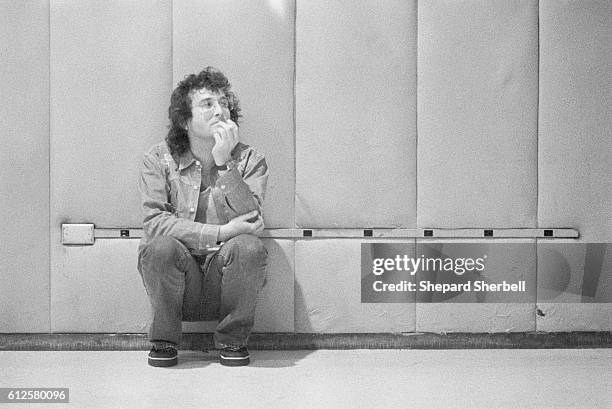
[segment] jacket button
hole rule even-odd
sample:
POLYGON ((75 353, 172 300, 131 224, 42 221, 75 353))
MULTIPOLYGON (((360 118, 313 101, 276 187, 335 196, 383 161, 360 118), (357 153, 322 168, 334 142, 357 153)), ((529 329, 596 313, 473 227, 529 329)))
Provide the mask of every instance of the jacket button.
POLYGON ((195 210, 195 208, 191 207, 190 210, 190 212, 194 212, 195 210))

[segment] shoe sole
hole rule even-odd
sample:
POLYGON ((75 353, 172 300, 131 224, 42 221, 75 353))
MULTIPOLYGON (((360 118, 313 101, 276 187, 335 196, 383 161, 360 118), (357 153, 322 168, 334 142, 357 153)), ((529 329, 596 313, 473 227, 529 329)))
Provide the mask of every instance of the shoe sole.
POLYGON ((150 366, 157 367, 169 367, 177 365, 178 361, 178 357, 170 358, 155 358, 149 357, 148 359, 148 363, 150 366))
POLYGON ((228 357, 220 355, 220 364, 226 366, 230 366, 234 367, 237 366, 245 366, 249 365, 250 361, 250 356, 244 357, 228 357))

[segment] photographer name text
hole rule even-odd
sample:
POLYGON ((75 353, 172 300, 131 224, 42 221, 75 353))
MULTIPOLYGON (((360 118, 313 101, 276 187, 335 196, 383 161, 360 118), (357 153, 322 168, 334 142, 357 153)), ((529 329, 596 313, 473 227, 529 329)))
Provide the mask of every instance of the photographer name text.
POLYGON ((419 281, 418 283, 404 280, 397 283, 386 283, 379 280, 372 283, 375 292, 432 292, 444 293, 465 292, 525 292, 525 280, 514 282, 508 282, 504 280, 500 283, 488 283, 482 280, 473 281, 469 281, 462 283, 436 283, 425 280, 419 281))

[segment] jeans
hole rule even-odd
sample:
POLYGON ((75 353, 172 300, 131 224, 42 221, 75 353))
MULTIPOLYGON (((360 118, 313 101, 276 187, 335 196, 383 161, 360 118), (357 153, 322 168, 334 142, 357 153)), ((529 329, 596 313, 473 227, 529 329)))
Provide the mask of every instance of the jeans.
POLYGON ((214 335, 215 347, 220 349, 229 346, 237 347, 246 346, 253 325, 258 294, 264 285, 267 253, 260 239, 255 236, 243 234, 230 239, 216 252, 203 257, 194 257, 181 242, 171 236, 159 236, 150 241, 139 253, 138 268, 152 306, 153 316, 149 331, 149 340, 154 343, 159 342, 179 343, 182 330, 181 321, 198 321, 219 320, 214 335))

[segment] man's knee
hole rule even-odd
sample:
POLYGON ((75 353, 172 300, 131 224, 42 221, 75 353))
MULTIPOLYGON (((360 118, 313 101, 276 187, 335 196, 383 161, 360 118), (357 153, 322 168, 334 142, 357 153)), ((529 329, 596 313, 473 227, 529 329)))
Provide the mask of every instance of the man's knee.
POLYGON ((250 263, 265 263, 268 253, 262 241, 257 236, 246 234, 241 234, 227 241, 222 250, 226 259, 232 259, 239 258, 250 263))
POLYGON ((143 250, 142 256, 143 260, 143 264, 149 265, 160 266, 171 264, 176 264, 180 257, 183 245, 175 238, 168 236, 159 236, 151 240, 143 250))

